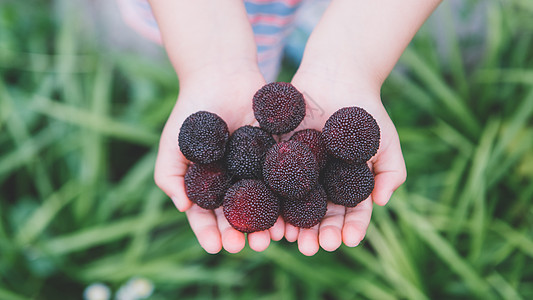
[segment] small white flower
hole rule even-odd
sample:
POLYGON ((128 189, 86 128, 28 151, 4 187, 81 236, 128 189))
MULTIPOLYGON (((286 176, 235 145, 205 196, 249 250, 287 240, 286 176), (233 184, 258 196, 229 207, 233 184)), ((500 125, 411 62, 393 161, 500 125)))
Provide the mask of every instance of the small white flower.
POLYGON ((88 286, 87 286, 85 290, 84 291, 84 299, 87 300, 109 300, 111 295, 111 291, 110 291, 109 287, 102 283, 94 283, 88 286))
POLYGON ((133 292, 137 297, 137 299, 145 299, 152 295, 154 288, 153 283, 147 279, 145 278, 132 278, 128 283, 128 284, 133 292))
POLYGON ((144 278, 134 277, 125 284, 120 287, 116 294, 116 300, 136 300, 145 299, 151 296, 153 292, 154 288, 153 283, 147 279, 144 278))
POLYGON ((133 293, 132 289, 127 285, 122 285, 116 293, 115 298, 117 300, 137 300, 137 299, 133 293))

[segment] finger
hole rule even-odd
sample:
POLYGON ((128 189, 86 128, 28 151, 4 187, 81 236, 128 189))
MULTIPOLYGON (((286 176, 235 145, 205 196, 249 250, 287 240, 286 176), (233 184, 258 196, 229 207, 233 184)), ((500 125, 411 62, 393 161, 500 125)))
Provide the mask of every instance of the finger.
POLYGON ((256 232, 250 233, 248 235, 248 239, 249 245, 251 249, 257 252, 261 252, 268 248, 271 239, 270 237, 270 233, 267 229, 263 231, 256 232))
POLYGON ((342 241, 342 229, 344 221, 344 216, 346 210, 344 206, 335 204, 328 202, 327 212, 320 224, 319 229, 319 241, 320 245, 324 250, 329 251, 334 251, 341 245, 342 241))
POLYGON ((373 171, 375 175, 375 185, 372 194, 372 198, 375 203, 381 206, 387 204, 392 194, 399 186, 405 182, 407 174, 404 159, 401 150, 399 141, 394 143, 377 156, 375 162, 373 162, 373 171))
POLYGON ((192 203, 188 198, 185 190, 184 177, 188 167, 188 162, 178 149, 176 144, 174 147, 165 142, 164 138, 162 137, 155 166, 154 176, 154 180, 158 187, 166 193, 172 200, 177 209, 183 212, 191 207, 192 203))
POLYGON ((224 215, 222 206, 214 210, 217 218, 218 228, 219 232, 221 233, 222 245, 225 250, 231 253, 238 253, 244 248, 245 244, 245 234, 233 228, 228 222, 224 215))
POLYGON ((307 256, 311 256, 317 253, 319 249, 318 233, 319 229, 319 224, 318 224, 310 228, 302 228, 299 230, 298 241, 298 245, 299 251, 303 254, 307 256))
POLYGON ((299 233, 299 228, 292 225, 288 223, 286 223, 285 230, 285 236, 286 240, 290 242, 294 242, 297 240, 299 233))
POLYGON ((370 222, 372 211, 372 201, 371 197, 370 197, 360 203, 355 207, 346 208, 346 214, 344 220, 344 224, 342 232, 342 237, 344 244, 350 247, 354 247, 358 245, 363 239, 366 233, 368 226, 370 222))
POLYGON ((221 238, 219 230, 217 223, 217 219, 215 215, 212 210, 206 210, 194 204, 190 209, 186 211, 187 217, 192 230, 196 236, 201 247, 207 252, 213 254, 217 253, 221 250, 222 246, 221 238))
POLYGON ((280 216, 279 216, 275 224, 269 229, 270 233, 270 238, 275 241, 278 241, 282 239, 285 233, 285 223, 282 217, 280 216))

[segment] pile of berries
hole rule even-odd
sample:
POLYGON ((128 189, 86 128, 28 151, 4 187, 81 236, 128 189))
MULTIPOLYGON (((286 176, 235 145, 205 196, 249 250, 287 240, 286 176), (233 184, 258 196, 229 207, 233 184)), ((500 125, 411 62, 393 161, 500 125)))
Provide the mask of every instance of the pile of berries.
POLYGON ((330 116, 321 132, 313 129, 306 129, 295 132, 289 140, 277 142, 273 136, 290 132, 297 128, 305 117, 306 107, 303 95, 289 83, 275 82, 264 86, 253 96, 253 110, 260 127, 248 126, 240 127, 230 135, 227 124, 216 114, 204 111, 197 112, 189 116, 182 125, 178 139, 179 147, 185 157, 193 162, 185 176, 186 191, 189 199, 204 209, 214 209, 222 205, 225 217, 234 229, 247 233, 265 230, 273 226, 280 214, 286 222, 301 228, 309 228, 319 223, 326 213, 327 201, 353 208, 370 195, 374 187, 374 177, 366 162, 375 155, 379 146, 380 130, 376 120, 361 107, 344 107, 330 116))

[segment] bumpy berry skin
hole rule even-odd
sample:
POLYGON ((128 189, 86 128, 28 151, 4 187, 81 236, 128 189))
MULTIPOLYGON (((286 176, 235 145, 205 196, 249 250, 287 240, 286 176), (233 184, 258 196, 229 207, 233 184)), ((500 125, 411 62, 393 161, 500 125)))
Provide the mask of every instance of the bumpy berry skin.
POLYGON ((262 178, 262 169, 266 153, 276 142, 272 136, 260 128, 247 125, 239 128, 233 133, 228 142, 228 148, 226 156, 226 162, 228 171, 239 178, 260 179, 262 178))
POLYGON ((291 140, 298 141, 307 146, 308 146, 311 151, 314 155, 317 162, 319 166, 319 169, 323 169, 327 162, 327 153, 324 141, 323 140, 320 131, 313 129, 306 129, 295 132, 290 139, 291 140))
POLYGON ((223 204, 223 212, 230 225, 237 230, 247 233, 266 230, 273 226, 279 216, 280 208, 280 200, 261 180, 249 179, 243 179, 230 187, 225 196, 223 204))
POLYGON ((324 185, 329 200, 336 204, 342 205, 348 207, 354 207, 369 196, 372 192, 374 187, 374 177, 367 164, 348 164, 342 161, 336 160, 330 160, 327 165, 324 171, 324 185))
POLYGON ((220 160, 224 155, 229 135, 228 127, 224 120, 217 115, 206 111, 199 111, 189 116, 182 124, 178 138, 179 147, 184 156, 189 160, 196 163, 207 164, 220 160))
POLYGON ((274 82, 265 85, 257 91, 253 98, 253 108, 255 117, 261 128, 272 134, 280 134, 287 133, 295 129, 301 122, 305 116, 306 108, 304 97, 292 84, 284 82, 274 82))
POLYGON ((317 185, 308 195, 303 198, 298 200, 290 199, 285 199, 282 203, 282 216, 286 222, 300 228, 311 228, 320 222, 326 214, 327 208, 327 196, 325 190, 321 185, 317 185))
POLYGON ((310 192, 313 187, 315 187, 318 181, 319 172, 318 165, 314 156, 310 149, 301 143, 296 141, 288 141, 276 144, 268 151, 263 168, 263 176, 265 181, 270 188, 284 198, 296 199, 301 198, 310 192))
POLYGON ((225 169, 219 163, 213 163, 211 164, 194 164, 190 166, 185 175, 184 179, 186 191, 188 198, 194 203, 205 209, 214 209, 220 206, 222 203, 226 192, 230 186, 230 178, 225 169))
POLYGON ((376 154, 379 147, 380 137, 380 129, 375 119, 365 110, 359 107, 345 107, 335 112, 326 122, 322 131, 322 135, 328 152, 335 157, 349 163, 363 163, 367 161, 376 154))

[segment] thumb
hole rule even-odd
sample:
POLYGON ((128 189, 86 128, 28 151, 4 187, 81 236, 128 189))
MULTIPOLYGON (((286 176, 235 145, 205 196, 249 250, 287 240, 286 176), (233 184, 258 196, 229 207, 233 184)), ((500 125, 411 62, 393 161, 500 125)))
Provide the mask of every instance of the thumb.
POLYGON ((405 182, 407 176, 405 164, 401 150, 399 141, 380 153, 373 165, 373 170, 375 174, 375 186, 372 194, 372 198, 375 203, 381 206, 387 204, 393 192, 405 182))
POLYGON ((184 176, 188 168, 188 162, 176 146, 173 147, 165 144, 164 139, 161 140, 159 149, 156 161, 154 175, 154 180, 157 186, 171 198, 174 204, 179 211, 185 211, 191 207, 192 203, 188 198, 185 189, 184 176))

